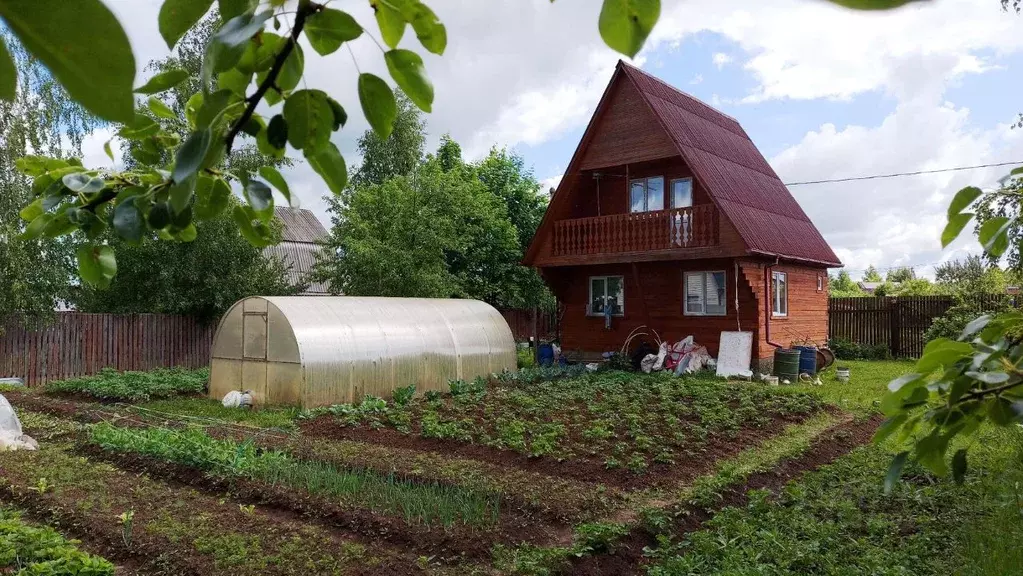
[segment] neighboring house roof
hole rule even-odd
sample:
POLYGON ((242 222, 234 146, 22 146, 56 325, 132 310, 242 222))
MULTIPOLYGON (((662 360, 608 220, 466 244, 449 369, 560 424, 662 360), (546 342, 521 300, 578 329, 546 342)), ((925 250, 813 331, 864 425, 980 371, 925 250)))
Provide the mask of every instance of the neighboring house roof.
MULTIPOLYGON (((290 267, 288 272, 289 280, 293 283, 305 283, 314 266, 316 255, 322 247, 317 243, 327 238, 328 232, 311 211, 287 207, 275 207, 275 216, 283 222, 282 240, 279 244, 265 248, 264 255, 277 257, 290 267)), ((321 283, 310 283, 304 294, 320 295, 329 293, 327 286, 321 283)))
POLYGON ((883 282, 867 282, 861 281, 857 283, 861 289, 867 292, 874 292, 877 288, 883 284, 883 282))
MULTIPOLYGON (((749 252, 832 266, 840 266, 841 262, 743 129, 735 119, 635 67, 620 61, 593 118, 600 114, 612 85, 621 78, 627 78, 636 87, 684 161, 724 215, 734 226, 744 241, 749 252)), ((566 184, 569 179, 563 179, 558 191, 566 184)), ((595 125, 592 120, 587 132, 595 125)))

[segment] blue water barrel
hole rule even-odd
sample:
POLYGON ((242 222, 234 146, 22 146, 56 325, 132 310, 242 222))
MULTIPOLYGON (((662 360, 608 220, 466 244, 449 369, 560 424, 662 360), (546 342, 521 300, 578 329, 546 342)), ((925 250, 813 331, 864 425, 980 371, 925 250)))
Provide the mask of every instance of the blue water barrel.
POLYGON ((812 376, 816 374, 817 368, 817 350, 816 346, 794 346, 795 349, 800 351, 799 370, 800 374, 806 373, 812 376))
POLYGON ((553 364, 554 356, 553 348, 551 344, 547 343, 548 344, 540 344, 538 348, 538 364, 541 366, 548 366, 553 364))

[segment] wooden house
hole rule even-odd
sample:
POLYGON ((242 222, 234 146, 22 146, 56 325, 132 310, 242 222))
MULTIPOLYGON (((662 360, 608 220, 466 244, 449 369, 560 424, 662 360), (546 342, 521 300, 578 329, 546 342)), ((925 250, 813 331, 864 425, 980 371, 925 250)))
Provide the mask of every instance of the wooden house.
POLYGON ((827 340, 827 269, 842 264, 737 121, 635 67, 619 62, 559 185, 523 262, 538 269, 562 304, 561 345, 566 352, 588 359, 621 347, 632 328, 646 324, 672 343, 690 334, 716 356, 721 331, 752 331, 754 369, 768 369, 775 347, 806 341, 821 343, 827 340))

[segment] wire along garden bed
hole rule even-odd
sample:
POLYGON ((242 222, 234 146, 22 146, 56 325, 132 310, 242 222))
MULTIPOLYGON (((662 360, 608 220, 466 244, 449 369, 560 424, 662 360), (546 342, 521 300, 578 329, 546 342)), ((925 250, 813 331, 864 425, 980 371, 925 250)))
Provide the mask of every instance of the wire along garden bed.
POLYGON ((822 404, 814 395, 782 389, 696 378, 605 372, 558 380, 525 383, 509 381, 499 384, 453 382, 451 395, 429 394, 420 399, 399 393, 393 403, 370 397, 358 405, 340 405, 316 412, 299 426, 305 435, 338 438, 448 453, 580 480, 632 487, 677 481, 679 474, 690 474, 724 451, 750 444, 822 409, 822 404))

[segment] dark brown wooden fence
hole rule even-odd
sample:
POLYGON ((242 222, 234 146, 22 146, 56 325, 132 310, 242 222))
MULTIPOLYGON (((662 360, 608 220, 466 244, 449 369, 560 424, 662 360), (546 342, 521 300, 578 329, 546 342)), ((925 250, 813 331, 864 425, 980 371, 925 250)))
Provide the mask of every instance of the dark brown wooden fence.
POLYGON ((208 366, 216 324, 204 325, 189 317, 152 314, 126 315, 61 312, 52 324, 38 330, 26 330, 13 323, 8 324, 0 335, 0 377, 21 377, 27 385, 34 386, 48 381, 94 374, 107 367, 123 370, 146 370, 161 367, 179 366, 193 368, 208 366))
MULTIPOLYGON (((829 298, 829 339, 840 339, 860 344, 877 345, 886 345, 894 358, 917 357, 922 353, 925 342, 923 336, 934 320, 945 313, 956 301, 953 296, 935 296, 829 298)), ((998 294, 982 294, 971 296, 982 308, 993 309, 1006 301, 1007 296, 998 294)))
MULTIPOLYGON (((533 335, 533 309, 501 309, 500 311, 512 330, 515 340, 519 342, 528 341, 533 335)), ((557 337, 557 318, 555 313, 539 311, 537 315, 537 334, 541 340, 549 340, 557 337)))

